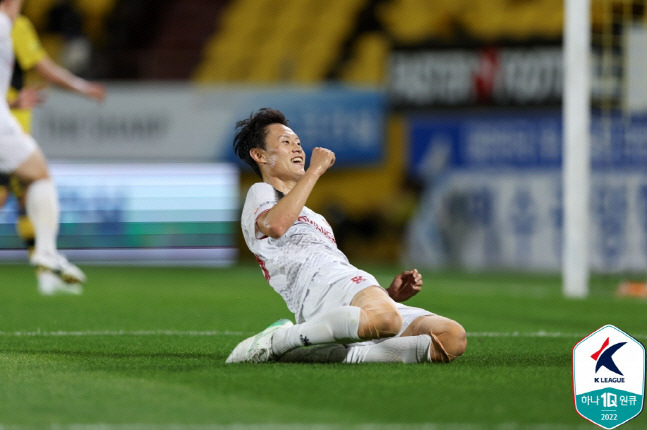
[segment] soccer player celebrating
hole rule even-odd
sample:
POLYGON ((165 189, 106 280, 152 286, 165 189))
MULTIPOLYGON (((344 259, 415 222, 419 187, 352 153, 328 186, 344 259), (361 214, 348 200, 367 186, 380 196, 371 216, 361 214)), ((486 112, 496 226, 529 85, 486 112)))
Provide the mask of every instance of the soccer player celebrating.
POLYGON ((237 123, 234 144, 236 155, 250 166, 263 180, 249 189, 243 208, 241 220, 243 233, 247 246, 255 256, 267 281, 284 299, 290 311, 295 314, 297 325, 286 319, 277 321, 260 333, 239 343, 227 359, 227 363, 277 361, 398 362, 449 362, 462 354, 466 347, 465 330, 457 322, 421 309, 400 304, 421 290, 422 278, 416 269, 399 273, 387 289, 382 288, 372 275, 353 266, 338 248, 331 228, 324 217, 304 206, 319 178, 336 162, 334 152, 324 148, 314 148, 308 169, 299 138, 288 126, 288 121, 280 111, 264 108, 237 123))
MULTIPOLYGON (((85 275, 79 268, 68 262, 66 258, 57 251, 56 242, 59 224, 59 203, 55 185, 49 173, 46 159, 34 139, 23 131, 17 121, 10 112, 8 102, 0 103, 0 174, 13 175, 22 183, 26 185, 25 203, 27 215, 33 225, 35 233, 35 248, 30 258, 31 264, 44 271, 62 279, 69 287, 70 292, 80 292, 80 283, 85 282, 85 275)), ((18 16, 22 6, 22 0, 0 0, 0 83, 1 96, 5 98, 11 80, 14 58, 11 34, 13 22, 18 16)))

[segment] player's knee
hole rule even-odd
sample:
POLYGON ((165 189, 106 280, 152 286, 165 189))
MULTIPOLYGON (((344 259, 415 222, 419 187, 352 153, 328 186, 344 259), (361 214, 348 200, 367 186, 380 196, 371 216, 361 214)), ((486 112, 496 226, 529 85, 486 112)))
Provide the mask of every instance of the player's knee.
POLYGON ((398 310, 394 308, 392 309, 384 309, 378 312, 362 310, 360 319, 359 336, 366 339, 375 339, 395 336, 400 330, 402 326, 402 318, 398 310))
POLYGON ((398 311, 394 309, 394 310, 381 314, 379 318, 377 324, 379 334, 380 332, 380 337, 391 337, 396 335, 400 330, 402 326, 402 317, 398 311))
POLYGON ((448 361, 451 361, 462 355, 465 352, 467 344, 466 334, 464 328, 459 323, 450 320, 441 332, 435 334, 436 339, 438 340, 447 356, 448 361))

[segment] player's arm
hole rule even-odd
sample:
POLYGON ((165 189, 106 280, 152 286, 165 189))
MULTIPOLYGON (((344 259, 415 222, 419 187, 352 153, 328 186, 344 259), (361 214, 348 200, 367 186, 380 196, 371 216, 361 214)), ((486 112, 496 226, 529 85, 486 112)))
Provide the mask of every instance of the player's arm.
POLYGON ((333 152, 327 149, 318 147, 313 149, 309 168, 305 172, 304 176, 299 179, 294 187, 291 191, 278 201, 278 203, 269 210, 261 215, 256 221, 257 227, 263 234, 273 238, 279 238, 293 225, 305 205, 308 198, 318 180, 335 162, 335 156, 333 152))
POLYGON ((5 12, 12 22, 16 20, 17 17, 20 13, 22 6, 23 0, 5 0, 2 4, 1 9, 5 12))
POLYGON ((423 284, 422 276, 415 267, 413 270, 403 272, 397 275, 396 276, 390 286, 386 290, 390 297, 397 302, 402 302, 412 297, 420 291, 423 284))
POLYGON ((44 79, 65 89, 73 91, 98 101, 104 101, 106 90, 103 84, 88 81, 75 75, 66 69, 58 65, 50 57, 44 57, 36 64, 35 68, 44 79))
POLYGON ((42 92, 43 86, 28 86, 19 91, 17 98, 8 104, 11 109, 31 109, 45 102, 46 98, 42 92))

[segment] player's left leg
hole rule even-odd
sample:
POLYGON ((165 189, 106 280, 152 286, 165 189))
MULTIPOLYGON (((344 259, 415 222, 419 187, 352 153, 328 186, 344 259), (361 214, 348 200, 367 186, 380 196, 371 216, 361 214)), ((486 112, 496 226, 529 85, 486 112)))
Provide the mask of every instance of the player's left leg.
MULTIPOLYGON (((55 185, 49 173, 45 157, 32 139, 32 150, 30 154, 12 173, 26 185, 25 205, 27 214, 34 226, 35 236, 35 248, 30 258, 30 263, 38 268, 52 272, 67 283, 85 283, 85 275, 78 267, 68 262, 66 258, 58 252, 56 245, 59 225, 59 206, 58 197, 55 185)), ((77 295, 79 290, 78 285, 73 292, 77 295)), ((31 137, 22 135, 22 139, 31 139, 31 137)))
POLYGON ((278 358, 278 362, 307 362, 330 363, 378 363, 422 363, 430 361, 428 353, 432 339, 427 335, 418 335, 420 336, 395 337, 347 345, 339 344, 316 345, 309 348, 303 347, 289 351, 278 358))
POLYGON ((445 317, 437 315, 425 315, 418 317, 410 323, 400 336, 405 337, 409 337, 423 335, 429 335, 431 338, 431 344, 429 350, 429 357, 432 362, 448 362, 455 359, 464 353, 467 343, 465 331, 463 327, 455 321, 445 317))
POLYGON ((23 242, 30 256, 33 253, 35 244, 35 232, 33 224, 27 215, 25 200, 26 194, 26 188, 22 181, 21 181, 14 175, 9 178, 9 185, 12 193, 16 196, 18 203, 18 216, 16 224, 16 232, 23 242))
POLYGON ((0 174, 0 208, 2 208, 6 202, 9 196, 9 183, 10 179, 8 175, 1 173, 0 174))
POLYGON ((332 362, 355 363, 380 362, 405 363, 444 362, 452 361, 463 353, 466 347, 465 331, 461 325, 450 319, 433 314, 423 309, 409 306, 398 303, 397 308, 402 317, 403 325, 401 331, 394 337, 365 342, 354 343, 349 345, 320 345, 309 348, 297 348, 282 355, 277 361, 284 362, 332 362))

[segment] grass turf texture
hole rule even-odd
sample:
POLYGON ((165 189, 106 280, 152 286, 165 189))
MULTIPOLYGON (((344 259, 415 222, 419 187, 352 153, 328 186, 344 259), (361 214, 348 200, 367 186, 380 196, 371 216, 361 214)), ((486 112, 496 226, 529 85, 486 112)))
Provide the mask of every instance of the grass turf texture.
MULTIPOLYGON (((103 429, 148 428, 236 428, 275 427, 307 428, 306 424, 319 424, 318 428, 403 428, 464 428, 598 428, 575 413, 572 394, 571 350, 581 338, 609 323, 645 342, 647 331, 647 300, 614 297, 617 277, 594 277, 589 298, 585 300, 564 299, 558 276, 510 274, 425 273, 423 292, 408 302, 461 321, 468 333, 468 352, 452 364, 407 365, 397 364, 250 364, 224 365, 225 358, 237 343, 281 317, 292 317, 279 297, 265 282, 258 267, 245 264, 227 269, 86 267, 89 281, 83 296, 39 297, 31 268, 24 265, 0 265, 0 429, 41 427, 78 428, 75 423, 103 429)), ((399 268, 366 266, 386 287, 399 268)), ((627 429, 647 428, 647 415, 643 413, 620 428, 627 429)))

